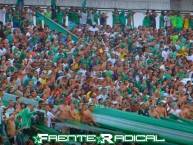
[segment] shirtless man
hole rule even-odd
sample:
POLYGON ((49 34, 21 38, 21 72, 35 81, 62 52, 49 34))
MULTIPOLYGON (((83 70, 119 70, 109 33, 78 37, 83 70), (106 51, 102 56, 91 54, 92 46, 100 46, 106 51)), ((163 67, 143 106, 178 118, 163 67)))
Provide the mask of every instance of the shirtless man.
POLYGON ((10 117, 9 118, 4 120, 7 124, 7 135, 9 139, 9 142, 13 145, 15 144, 14 137, 16 134, 16 126, 14 121, 15 119, 15 114, 10 114, 10 117))
POLYGON ((71 120, 72 118, 76 120, 76 118, 73 114, 71 110, 71 108, 68 104, 68 102, 67 98, 63 98, 62 100, 62 104, 59 106, 58 107, 56 111, 55 112, 56 115, 59 110, 58 119, 61 120, 71 120))
POLYGON ((154 117, 155 118, 160 119, 159 115, 155 109, 156 107, 153 105, 152 104, 149 108, 148 112, 150 116, 154 117))
POLYGON ((78 117, 76 112, 75 111, 75 104, 71 104, 70 107, 70 113, 69 120, 72 121, 76 122, 80 122, 79 118, 78 117))
POLYGON ((188 105, 184 104, 181 108, 181 111, 179 115, 180 115, 180 117, 187 119, 192 119, 190 117, 190 113, 191 113, 188 105))
POLYGON ((99 126, 94 120, 92 113, 94 110, 94 105, 89 105, 88 109, 84 111, 84 115, 82 119, 82 123, 89 125, 94 125, 99 126))
POLYGON ((162 101, 160 101, 158 105, 155 109, 155 110, 159 115, 160 116, 167 117, 167 114, 165 106, 164 108, 165 103, 162 101))

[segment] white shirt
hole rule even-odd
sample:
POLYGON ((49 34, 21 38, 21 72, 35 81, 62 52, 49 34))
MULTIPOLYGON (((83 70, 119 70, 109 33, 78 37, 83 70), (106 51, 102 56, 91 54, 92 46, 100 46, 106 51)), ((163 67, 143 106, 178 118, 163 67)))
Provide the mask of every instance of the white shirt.
POLYGON ((0 49, 0 56, 2 56, 8 51, 4 48, 0 49))
POLYGON ((164 59, 166 61, 168 57, 168 52, 166 51, 162 51, 162 56, 164 59))
POLYGON ((167 27, 171 26, 170 19, 170 17, 166 16, 164 18, 164 26, 167 27))
POLYGON ((15 112, 15 109, 13 108, 8 108, 6 112, 7 113, 11 114, 15 112))
POLYGON ((90 26, 88 30, 94 32, 99 32, 99 29, 96 27, 91 26, 91 28, 90 26))
POLYGON ((31 37, 31 33, 29 32, 27 32, 26 36, 29 37, 31 37))
POLYGON ((193 61, 193 55, 189 56, 186 56, 186 59, 189 61, 193 61))
POLYGON ((178 116, 180 115, 178 114, 182 111, 179 109, 175 109, 177 110, 172 109, 171 108, 170 113, 175 115, 178 116))
POLYGON ((32 21, 33 21, 33 17, 35 16, 32 16, 36 13, 32 10, 30 8, 28 13, 29 15, 29 20, 32 21))
POLYGON ((191 81, 191 78, 185 78, 180 81, 181 82, 186 85, 188 81, 191 81))
POLYGON ((103 100, 107 100, 105 99, 109 97, 106 95, 101 94, 101 96, 100 94, 97 98, 98 101, 100 98, 103 98, 103 100))
POLYGON ((48 111, 46 115, 47 115, 47 126, 50 127, 51 127, 51 119, 55 118, 55 117, 52 113, 48 111))
POLYGON ((2 9, 0 9, 0 21, 4 23, 2 24, 5 24, 5 19, 6 9, 4 8, 2 9))
POLYGON ((116 59, 114 58, 110 58, 106 61, 109 61, 114 65, 116 61, 116 59))
POLYGON ((86 24, 87 20, 87 13, 83 13, 82 11, 80 22, 82 24, 86 24))
POLYGON ((82 73, 83 76, 85 76, 87 71, 81 68, 78 72, 78 73, 82 73))

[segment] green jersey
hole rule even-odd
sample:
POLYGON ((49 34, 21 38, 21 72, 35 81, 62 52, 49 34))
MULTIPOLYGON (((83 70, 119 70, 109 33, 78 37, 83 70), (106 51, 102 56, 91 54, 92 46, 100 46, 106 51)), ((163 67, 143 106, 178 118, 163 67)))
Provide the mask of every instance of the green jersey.
POLYGON ((159 22, 160 20, 159 27, 161 29, 165 28, 164 27, 164 16, 162 15, 160 15, 160 19, 159 22))
POLYGON ((74 11, 70 11, 68 15, 68 17, 69 21, 74 22, 75 22, 75 19, 76 15, 74 11))
POLYGON ((179 37, 177 36, 179 35, 176 35, 172 36, 172 38, 175 46, 177 43, 177 41, 179 37))
POLYGON ((63 17, 65 17, 65 13, 62 11, 58 12, 56 14, 56 20, 61 26, 63 23, 63 17))
POLYGON ((51 12, 45 12, 44 14, 47 18, 51 19, 52 15, 51 16, 51 12))
POLYGON ((25 108, 22 113, 22 122, 21 127, 26 127, 26 125, 29 129, 31 126, 31 116, 34 115, 34 112, 31 112, 29 108, 25 108))
POLYGON ((177 16, 179 17, 176 17, 176 27, 180 29, 183 27, 183 18, 181 16, 177 16))
POLYGON ((75 20, 76 25, 77 24, 80 24, 80 16, 81 16, 80 12, 75 12, 75 17, 76 15, 75 20))
POLYGON ((19 23, 20 19, 20 11, 18 10, 19 11, 15 11, 13 17, 13 22, 19 23))
POLYGON ((189 21, 189 26, 192 30, 193 28, 193 18, 190 18, 189 21))
POLYGON ((118 24, 120 24, 119 18, 119 14, 113 14, 113 25, 118 24))
POLYGON ((123 25, 127 24, 126 23, 126 18, 128 18, 128 16, 125 16, 123 12, 119 15, 120 24, 121 23, 123 25))
POLYGON ((149 16, 145 16, 143 20, 143 22, 142 26, 147 27, 151 26, 150 25, 150 23, 149 16))
POLYGON ((173 16, 170 16, 171 23, 173 27, 176 27, 176 18, 178 17, 171 15, 173 16))
POLYGON ((100 14, 99 13, 95 13, 94 16, 94 21, 98 26, 98 20, 100 16, 100 14))
POLYGON ((92 15, 93 14, 89 13, 87 15, 87 24, 92 25, 92 17, 91 19, 92 15))

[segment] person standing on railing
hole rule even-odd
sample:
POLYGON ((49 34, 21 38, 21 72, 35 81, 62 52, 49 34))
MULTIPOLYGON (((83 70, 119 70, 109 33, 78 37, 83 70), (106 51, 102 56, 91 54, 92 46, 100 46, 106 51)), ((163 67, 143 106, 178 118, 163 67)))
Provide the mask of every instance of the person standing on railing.
POLYGON ((150 24, 151 27, 156 28, 156 18, 157 14, 155 10, 152 10, 152 14, 149 16, 150 24))
POLYGON ((100 25, 105 26, 107 22, 107 17, 108 19, 107 13, 105 13, 103 12, 100 16, 100 25))
POLYGON ((92 13, 90 9, 91 8, 87 8, 87 24, 92 25, 92 13))
POLYGON ((51 19, 52 17, 52 15, 50 7, 47 7, 47 11, 43 14, 48 18, 51 19))
POLYGON ((180 32, 183 26, 183 19, 180 13, 178 12, 176 19, 176 27, 178 32, 180 32))
POLYGON ((171 25, 175 28, 176 28, 176 19, 177 17, 175 12, 171 12, 170 19, 171 21, 171 25))
POLYGON ((164 29, 164 20, 165 12, 163 11, 161 11, 161 14, 159 18, 159 27, 160 29, 164 29))
POLYGON ((170 15, 170 11, 167 11, 164 17, 164 25, 167 32, 167 29, 171 26, 170 15))
POLYGON ((64 26, 65 26, 64 16, 66 19, 66 14, 65 10, 61 10, 61 7, 58 6, 57 8, 56 17, 56 22, 61 25, 64 26))
POLYGON ((147 11, 146 14, 146 16, 144 17, 142 26, 147 27, 151 26, 150 25, 149 15, 150 15, 149 11, 147 11))
POLYGON ((33 22, 34 25, 34 19, 36 18, 34 18, 36 15, 34 10, 35 8, 35 6, 30 6, 29 9, 29 21, 33 22))
POLYGON ((93 12, 93 22, 95 22, 98 26, 98 20, 100 16, 100 10, 97 14, 97 9, 94 9, 93 12))
POLYGON ((83 9, 81 15, 80 24, 83 28, 84 27, 86 26, 87 18, 87 14, 86 9, 83 9))
POLYGON ((189 28, 189 15, 185 15, 184 20, 184 28, 187 29, 189 28))
POLYGON ((75 19, 76 15, 75 17, 75 11, 73 6, 71 6, 68 14, 68 26, 71 27, 69 26, 75 24, 75 19))
POLYGON ((114 9, 113 14, 112 18, 113 16, 113 26, 118 25, 120 24, 119 15, 119 11, 116 9, 114 9))
POLYGON ((12 22, 13 16, 13 12, 14 12, 12 8, 12 6, 8 6, 6 11, 5 18, 5 22, 7 23, 10 22, 8 23, 12 22))
POLYGON ((189 23, 189 28, 193 29, 193 13, 190 14, 189 23))
POLYGON ((121 29, 123 33, 125 30, 126 20, 128 17, 129 16, 125 16, 125 13, 123 9, 119 16, 119 18, 121 25, 121 29))
POLYGON ((78 27, 80 24, 81 12, 80 14, 79 8, 76 8, 75 11, 75 22, 78 27))
POLYGON ((0 8, 0 22, 4 24, 3 25, 5 24, 5 17, 6 11, 6 7, 1 5, 0 8))
POLYGON ((132 25, 132 18, 135 13, 136 12, 134 12, 130 10, 128 10, 127 19, 127 26, 130 28, 134 27, 132 25))

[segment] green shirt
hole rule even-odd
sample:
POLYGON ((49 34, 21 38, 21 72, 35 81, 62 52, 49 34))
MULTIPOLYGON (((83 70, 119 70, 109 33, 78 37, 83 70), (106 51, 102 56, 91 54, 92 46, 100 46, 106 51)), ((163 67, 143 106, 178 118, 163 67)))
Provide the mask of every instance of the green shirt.
POLYGON ((13 22, 19 23, 20 19, 20 11, 18 10, 19 11, 15 11, 13 17, 13 22))
POLYGON ((120 24, 119 18, 119 14, 113 14, 113 25, 118 24, 120 24))
POLYGON ((105 72, 105 73, 107 77, 107 78, 111 78, 113 73, 112 71, 108 70, 106 71, 105 72))
POLYGON ((33 80, 32 79, 32 78, 27 77, 24 81, 24 87, 27 87, 28 86, 28 82, 33 80))
POLYGON ((170 75, 166 73, 163 75, 163 79, 166 79, 171 80, 171 75, 170 75))
POLYGON ((51 6, 56 6, 56 0, 51 0, 51 6))
POLYGON ((26 125, 29 129, 31 126, 31 116, 34 115, 34 112, 32 112, 28 109, 30 108, 25 108, 22 113, 22 122, 21 127, 26 127, 26 125))
POLYGON ((171 17, 170 15, 170 18, 172 26, 176 27, 176 19, 177 17, 172 15, 171 17))
POLYGON ((183 18, 181 16, 177 16, 176 19, 176 27, 180 29, 183 27, 183 18))
POLYGON ((182 79, 186 77, 186 75, 182 73, 182 74, 179 73, 174 76, 179 77, 182 79))
POLYGON ((85 64, 86 66, 86 68, 87 70, 90 65, 91 60, 89 59, 81 58, 79 62, 79 66, 81 64, 85 64))
POLYGON ((92 21, 91 16, 93 14, 89 13, 87 15, 87 24, 92 25, 92 21))
POLYGON ((58 47, 52 46, 53 48, 53 52, 56 53, 58 52, 58 47))
POLYGON ((75 22, 76 24, 80 24, 80 13, 79 12, 75 12, 75 22))
POLYGON ((150 96, 148 95, 142 95, 142 98, 145 102, 149 100, 150 98, 150 96))
POLYGON ((98 20, 100 15, 97 13, 95 13, 94 16, 94 21, 98 26, 98 20))
POLYGON ((57 21, 60 25, 63 24, 63 17, 65 17, 66 16, 64 12, 62 11, 58 12, 56 14, 56 19, 57 21))
POLYGON ((189 26, 192 30, 193 28, 193 18, 190 18, 189 21, 189 26))
POLYGON ((123 25, 127 24, 126 23, 126 18, 128 18, 128 16, 125 16, 122 12, 119 16, 120 23, 123 25))
POLYGON ((162 15, 160 15, 160 20, 158 21, 160 21, 159 25, 160 29, 163 29, 164 27, 164 16, 162 15))
POLYGON ((177 43, 177 41, 179 37, 177 36, 179 35, 176 35, 172 36, 172 38, 175 46, 177 43))
POLYGON ((51 19, 52 15, 51 16, 51 12, 45 12, 44 14, 47 18, 51 19))
POLYGON ((74 22, 75 22, 75 17, 76 15, 74 11, 70 11, 68 15, 68 17, 69 21, 74 22))
POLYGON ((148 16, 145 16, 143 20, 143 24, 141 24, 145 27, 149 27, 150 25, 150 21, 148 16))

